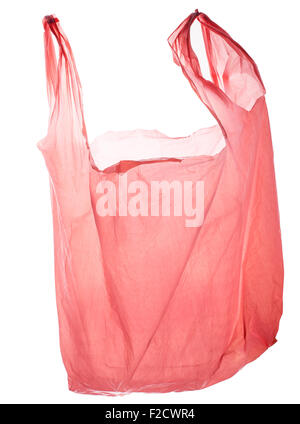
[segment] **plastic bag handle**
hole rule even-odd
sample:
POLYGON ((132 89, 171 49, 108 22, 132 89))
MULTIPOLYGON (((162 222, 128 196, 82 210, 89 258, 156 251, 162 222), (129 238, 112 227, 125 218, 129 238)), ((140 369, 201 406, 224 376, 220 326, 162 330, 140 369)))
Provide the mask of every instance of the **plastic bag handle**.
POLYGON ((173 53, 173 59, 175 63, 181 67, 182 71, 190 83, 192 87, 200 99, 210 111, 217 121, 223 132, 225 138, 227 141, 227 133, 230 129, 232 113, 237 111, 243 113, 250 110, 257 98, 265 94, 265 89, 260 76, 257 66, 253 60, 240 45, 236 42, 220 27, 208 18, 208 16, 196 10, 181 23, 169 37, 168 41, 173 53), (200 22, 206 50, 206 54, 210 70, 212 80, 205 79, 202 74, 198 58, 191 45, 190 28, 193 23, 196 19, 200 22), (225 46, 224 52, 225 56, 224 58, 221 53, 218 57, 218 52, 211 43, 211 37, 213 33, 222 40, 221 45, 228 46, 228 52, 225 46), (221 59, 225 67, 224 71, 218 69, 218 64, 221 59), (237 80, 241 92, 237 91, 235 86, 237 80))
POLYGON ((187 17, 175 30, 168 38, 168 42, 172 50, 173 60, 178 66, 180 66, 183 73, 188 80, 192 88, 200 99, 209 110, 218 123, 227 142, 227 131, 225 127, 226 118, 225 115, 232 105, 231 101, 222 90, 211 81, 204 78, 202 74, 198 59, 191 45, 190 36, 190 28, 194 21, 201 15, 197 9, 187 17))
POLYGON ((46 67, 47 89, 50 110, 50 123, 55 113, 59 114, 61 106, 70 107, 70 103, 74 105, 78 121, 81 127, 82 133, 85 139, 87 148, 89 148, 88 144, 86 127, 84 117, 83 109, 81 84, 77 70, 72 50, 69 42, 60 25, 59 20, 54 14, 43 17, 45 57, 46 67), (59 56, 57 61, 53 40, 53 34, 58 44, 59 50, 59 56), (66 95, 68 98, 69 104, 64 104, 67 102, 66 95))

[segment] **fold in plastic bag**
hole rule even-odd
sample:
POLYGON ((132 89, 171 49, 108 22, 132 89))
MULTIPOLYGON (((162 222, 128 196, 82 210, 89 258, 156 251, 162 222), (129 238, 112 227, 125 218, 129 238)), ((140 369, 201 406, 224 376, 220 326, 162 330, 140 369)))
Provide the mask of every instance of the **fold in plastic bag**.
MULTIPOLYGON (((196 11, 183 21, 168 39, 174 59, 198 96, 218 122, 215 127, 200 130, 186 138, 171 138, 157 131, 107 132, 89 146, 84 122, 80 83, 70 45, 56 17, 51 15, 44 18, 47 81, 50 110, 48 135, 37 144, 44 156, 50 176, 53 214, 55 254, 55 275, 61 351, 71 391, 103 395, 134 392, 162 392, 200 389, 230 377, 246 364, 255 359, 274 343, 282 311, 283 268, 280 229, 270 130, 263 83, 253 60, 228 34, 205 15, 196 11), (203 183, 202 222, 197 226, 186 226, 186 215, 147 214, 149 205, 134 216, 120 203, 113 203, 106 215, 99 211, 99 197, 115 186, 117 197, 123 189, 117 184, 126 179, 126 186, 143 182, 148 188, 153 182, 203 183), (190 28, 195 19, 201 24, 211 75, 211 82, 203 78, 199 62, 190 45, 190 28), (58 42, 60 56, 56 60, 53 39, 58 42), (127 153, 117 157, 121 143, 127 153)), ((171 196, 169 208, 178 210, 179 200, 171 196)), ((197 202, 195 190, 191 201, 197 202)))

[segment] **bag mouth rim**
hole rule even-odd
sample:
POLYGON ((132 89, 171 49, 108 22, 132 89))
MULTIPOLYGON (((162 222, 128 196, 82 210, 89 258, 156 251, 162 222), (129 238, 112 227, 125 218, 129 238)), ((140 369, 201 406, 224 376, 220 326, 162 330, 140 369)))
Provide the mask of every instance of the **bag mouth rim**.
MULTIPOLYGON (((193 132, 186 136, 170 136, 156 129, 152 130, 139 128, 132 130, 110 130, 103 133, 93 139, 89 146, 90 156, 90 165, 92 169, 101 174, 122 173, 129 171, 129 170, 138 166, 154 164, 176 163, 180 165, 185 165, 194 161, 198 163, 200 162, 216 160, 228 147, 228 145, 221 128, 218 124, 201 128, 193 132), (149 138, 149 141, 159 138, 161 143, 166 143, 179 142, 183 144, 188 143, 194 138, 198 136, 204 136, 207 134, 212 134, 214 133, 220 136, 219 142, 224 141, 224 145, 221 150, 213 154, 199 154, 160 156, 159 157, 151 156, 146 158, 136 159, 126 158, 113 163, 110 165, 102 168, 96 165, 95 159, 92 152, 94 146, 97 141, 106 136, 115 136, 119 142, 121 136, 125 134, 130 137, 141 136, 144 138, 149 138), (122 171, 125 167, 126 171, 122 171)), ((201 143, 200 138, 198 143, 201 143)))

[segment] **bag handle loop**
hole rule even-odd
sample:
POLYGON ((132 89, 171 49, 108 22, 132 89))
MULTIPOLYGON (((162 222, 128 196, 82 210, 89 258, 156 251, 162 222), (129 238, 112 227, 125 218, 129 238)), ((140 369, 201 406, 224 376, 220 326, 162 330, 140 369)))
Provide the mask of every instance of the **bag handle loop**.
MULTIPOLYGON (((54 14, 43 17, 45 57, 47 85, 47 90, 50 109, 50 126, 53 119, 57 120, 61 113, 65 119, 69 112, 76 115, 76 119, 86 143, 87 148, 89 148, 83 110, 81 83, 78 74, 72 50, 69 42, 60 25, 59 20, 54 14), (53 35, 58 43, 59 50, 57 59, 53 41, 53 35)), ((70 116, 70 122, 74 123, 74 116, 70 116)))
POLYGON ((238 43, 233 40, 224 30, 208 18, 205 14, 200 12, 196 8, 176 29, 168 38, 168 42, 172 50, 174 62, 181 67, 183 73, 200 99, 208 108, 219 124, 226 140, 232 116, 233 111, 237 109, 241 112, 249 111, 259 97, 265 95, 265 89, 255 62, 238 43), (203 77, 198 59, 191 45, 190 28, 196 19, 200 22, 202 30, 212 81, 208 80, 203 77))

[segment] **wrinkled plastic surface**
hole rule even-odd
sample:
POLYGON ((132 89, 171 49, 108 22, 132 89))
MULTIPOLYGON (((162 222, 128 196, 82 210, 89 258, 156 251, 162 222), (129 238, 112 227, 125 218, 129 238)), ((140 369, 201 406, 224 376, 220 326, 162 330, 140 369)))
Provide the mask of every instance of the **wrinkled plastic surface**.
POLYGON ((185 138, 170 138, 156 130, 152 131, 107 132, 89 147, 83 116, 80 84, 69 42, 54 15, 44 17, 47 80, 51 115, 47 136, 38 143, 45 159, 50 176, 54 227, 56 289, 62 358, 67 371, 70 390, 81 393, 102 394, 117 394, 135 391, 162 392, 200 389, 230 377, 246 364, 255 359, 274 343, 282 311, 283 268, 280 228, 271 137, 264 88, 256 65, 246 52, 223 30, 202 13, 195 11, 168 37, 175 63, 180 66, 195 92, 217 120, 216 127, 200 130, 185 138), (197 228, 185 228, 183 217, 99 216, 96 212, 96 187, 100 180, 116 181, 119 173, 127 174, 128 182, 138 180, 203 180, 205 184, 205 209, 203 226, 197 228), (97 166, 109 145, 120 139, 129 143, 132 155, 145 138, 162 153, 160 158, 147 161, 123 160, 102 170, 97 166), (201 24, 212 80, 203 79, 198 60, 190 45, 190 27, 195 19, 201 24), (56 61, 53 34, 59 45, 59 57, 56 61), (172 160, 173 155, 179 155, 181 160, 172 160), (103 150, 101 140, 108 141, 103 150))

